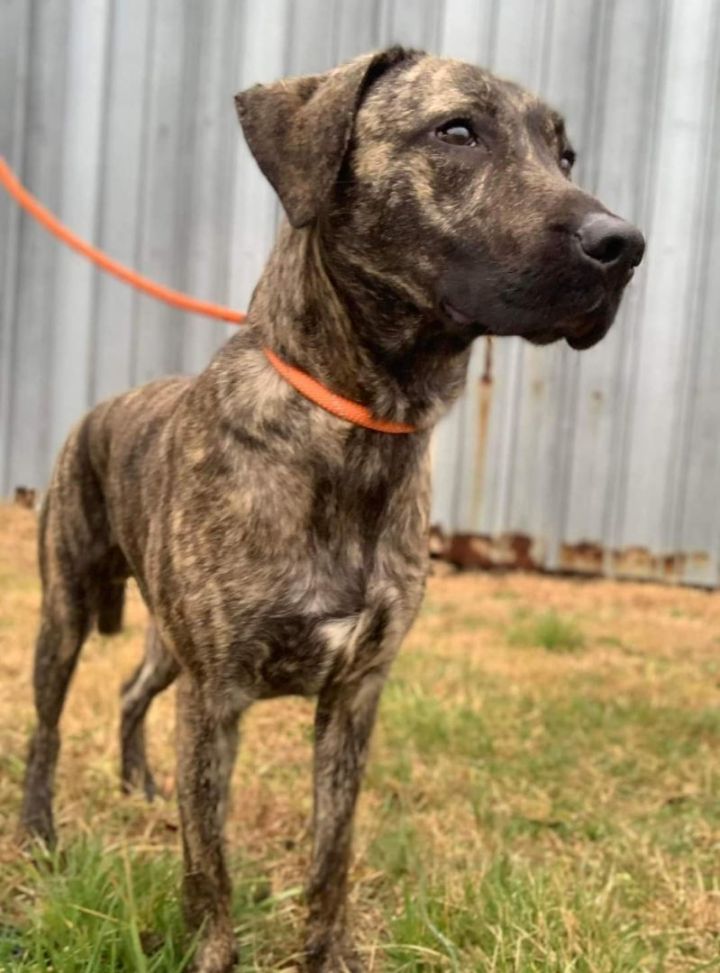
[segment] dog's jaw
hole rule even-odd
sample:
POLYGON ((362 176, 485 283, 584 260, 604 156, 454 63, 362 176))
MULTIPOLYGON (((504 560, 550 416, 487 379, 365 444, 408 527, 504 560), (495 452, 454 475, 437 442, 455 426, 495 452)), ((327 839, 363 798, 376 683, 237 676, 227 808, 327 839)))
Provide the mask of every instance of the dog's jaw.
POLYGON ((420 308, 393 286, 367 274, 323 244, 321 227, 295 229, 286 224, 253 296, 248 323, 259 330, 265 344, 335 392, 369 407, 375 416, 410 424, 421 430, 430 430, 461 392, 465 379, 471 341, 482 332, 477 325, 447 329, 437 308, 420 308), (378 344, 378 332, 385 340, 378 344))

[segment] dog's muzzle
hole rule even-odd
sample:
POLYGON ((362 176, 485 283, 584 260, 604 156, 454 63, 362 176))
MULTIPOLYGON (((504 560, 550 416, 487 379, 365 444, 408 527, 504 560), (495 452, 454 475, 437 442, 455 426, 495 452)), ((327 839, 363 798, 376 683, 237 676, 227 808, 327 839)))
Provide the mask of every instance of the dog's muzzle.
POLYGON ((576 350, 589 348, 603 337, 612 324, 625 288, 644 255, 645 241, 641 232, 627 221, 594 206, 588 210, 548 222, 539 245, 510 260, 494 257, 491 253, 468 249, 456 251, 438 289, 438 313, 450 332, 472 339, 484 334, 518 335, 539 346, 564 339, 576 350))

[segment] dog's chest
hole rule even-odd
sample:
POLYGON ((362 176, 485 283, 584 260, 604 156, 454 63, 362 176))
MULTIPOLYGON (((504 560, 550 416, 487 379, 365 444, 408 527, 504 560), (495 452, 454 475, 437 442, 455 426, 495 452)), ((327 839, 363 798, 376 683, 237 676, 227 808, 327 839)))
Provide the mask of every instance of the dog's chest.
POLYGON ((241 691, 255 698, 289 694, 315 695, 331 675, 348 673, 353 667, 380 664, 389 644, 398 645, 397 631, 404 631, 418 604, 427 561, 425 485, 420 460, 407 443, 394 446, 382 439, 369 455, 362 442, 333 458, 274 468, 249 455, 242 479, 230 468, 225 481, 225 501, 221 506, 198 494, 170 517, 171 543, 159 543, 151 562, 158 566, 153 607, 169 621, 170 634, 191 665, 196 645, 213 658, 213 669, 227 673, 241 691), (170 549, 170 571, 163 570, 170 549))
POLYGON ((427 562, 426 517, 422 467, 410 444, 394 445, 384 439, 373 452, 348 449, 342 470, 329 470, 315 476, 300 558, 283 589, 284 615, 272 624, 264 655, 263 680, 272 692, 316 693, 330 674, 346 674, 359 667, 382 665, 385 655, 397 648, 398 632, 404 633, 419 604, 427 562))
POLYGON ((363 614, 333 618, 300 613, 293 615, 266 619, 257 642, 256 666, 253 680, 258 697, 268 697, 290 694, 310 696, 317 694, 333 669, 350 658, 352 642, 356 631, 363 621, 363 614))
POLYGON ((379 663, 397 626, 397 619, 406 612, 406 594, 393 582, 378 575, 363 579, 361 572, 350 571, 346 561, 333 576, 318 571, 315 563, 302 580, 295 578, 273 606, 267 606, 257 628, 254 682, 259 696, 271 696, 288 694, 315 695, 330 675, 347 674, 359 666, 371 666, 379 663))

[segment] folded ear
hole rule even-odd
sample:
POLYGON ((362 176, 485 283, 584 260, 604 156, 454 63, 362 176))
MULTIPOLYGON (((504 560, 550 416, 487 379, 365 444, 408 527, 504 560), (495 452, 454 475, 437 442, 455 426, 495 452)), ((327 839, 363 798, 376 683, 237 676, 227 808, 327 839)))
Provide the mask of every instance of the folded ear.
POLYGON ((235 104, 245 137, 257 163, 278 194, 292 226, 302 227, 317 216, 337 177, 350 141, 355 115, 363 94, 370 83, 395 64, 415 54, 400 47, 393 47, 372 55, 366 55, 323 74, 288 79, 269 85, 257 85, 236 95, 235 104))

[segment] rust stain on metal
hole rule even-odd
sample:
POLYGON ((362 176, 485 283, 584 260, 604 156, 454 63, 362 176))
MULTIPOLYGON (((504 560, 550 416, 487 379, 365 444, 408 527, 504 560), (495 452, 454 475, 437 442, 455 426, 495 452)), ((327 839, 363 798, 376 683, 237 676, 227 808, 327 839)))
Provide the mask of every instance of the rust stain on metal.
POLYGON ((655 554, 643 547, 631 547, 623 550, 612 550, 611 555, 611 565, 612 573, 620 577, 649 578, 671 582, 683 580, 690 566, 696 572, 702 572, 710 567, 710 558, 707 553, 698 551, 692 552, 674 552, 663 554, 655 554))
POLYGON ((508 533, 494 537, 484 534, 455 534, 446 539, 443 554, 444 558, 458 567, 468 569, 514 568, 524 570, 541 570, 542 554, 537 542, 530 537, 520 533, 508 533))
POLYGON ((37 491, 33 488, 22 486, 16 486, 14 493, 14 502, 19 506, 29 509, 34 509, 37 501, 37 491))
POLYGON ((615 549, 610 552, 610 565, 613 573, 627 577, 647 577, 655 574, 656 568, 653 557, 647 548, 639 546, 632 546, 619 550, 615 549))
POLYGON ((711 566, 711 559, 707 552, 701 551, 693 551, 686 555, 689 568, 695 570, 705 570, 711 566))
MULTIPOLYGON (((621 549, 606 549, 596 542, 582 541, 573 544, 565 543, 560 546, 557 569, 561 573, 595 576, 605 575, 628 579, 657 581, 671 583, 692 581, 702 575, 711 576, 712 560, 708 553, 700 551, 657 554, 640 545, 621 549)), ((531 571, 545 571, 543 546, 540 541, 522 533, 507 533, 498 535, 459 533, 447 536, 437 526, 431 531, 431 556, 443 559, 462 569, 517 569, 531 571)))
POLYGON ((602 546, 596 543, 583 541, 575 544, 569 544, 565 543, 560 546, 559 557, 559 568, 563 571, 574 572, 586 574, 602 574, 604 558, 604 550, 602 546))
POLYGON ((676 553, 663 556, 659 560, 660 566, 664 577, 668 580, 674 580, 678 579, 684 575, 687 565, 688 558, 686 554, 680 553, 676 553))
POLYGON ((533 570, 538 569, 539 565, 533 554, 535 543, 531 537, 523 534, 516 533, 504 535, 504 538, 513 555, 513 564, 519 568, 526 570, 533 570))
POLYGON ((654 553, 642 546, 606 549, 594 542, 581 541, 575 544, 563 544, 560 549, 558 566, 560 570, 575 573, 596 575, 605 573, 622 578, 645 580, 650 579, 677 583, 686 577, 689 569, 697 574, 705 572, 711 567, 710 556, 704 552, 673 552, 662 554, 654 553))
POLYGON ((488 335, 485 340, 485 351, 484 368, 481 380, 482 384, 492 384, 493 342, 492 336, 488 335))

